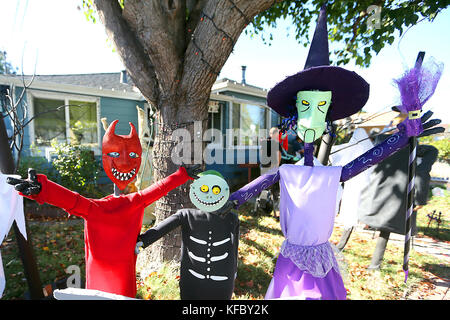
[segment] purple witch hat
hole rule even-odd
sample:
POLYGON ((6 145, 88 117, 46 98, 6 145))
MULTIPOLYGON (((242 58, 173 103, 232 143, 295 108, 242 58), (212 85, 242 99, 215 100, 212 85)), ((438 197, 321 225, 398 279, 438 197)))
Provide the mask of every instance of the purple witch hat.
POLYGON ((298 91, 311 90, 332 91, 332 99, 327 116, 328 119, 332 121, 344 118, 356 113, 364 106, 368 99, 369 95, 369 84, 360 76, 356 73, 342 68, 329 65, 329 55, 326 10, 325 3, 321 8, 313 38, 305 65, 304 70, 287 78, 275 86, 268 92, 267 99, 267 105, 283 117, 291 117, 297 114, 296 101, 296 95, 298 91))

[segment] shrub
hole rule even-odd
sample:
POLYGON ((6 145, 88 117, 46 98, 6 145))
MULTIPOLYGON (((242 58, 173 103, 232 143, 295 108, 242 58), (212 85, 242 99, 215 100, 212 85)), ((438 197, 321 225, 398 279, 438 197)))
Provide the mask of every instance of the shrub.
POLYGON ((434 140, 434 136, 430 136, 428 137, 420 138, 420 143, 422 144, 426 144, 431 145, 437 148, 439 152, 438 156, 438 160, 442 162, 444 162, 450 164, 450 140, 446 138, 445 138, 438 140, 434 140))
POLYGON ((99 161, 95 160, 94 153, 89 148, 78 145, 73 145, 65 143, 60 144, 52 143, 52 145, 55 149, 56 158, 52 162, 54 167, 59 174, 59 181, 62 185, 71 190, 87 196, 97 197, 99 193, 97 186, 97 180, 101 167, 99 161))
POLYGON ((51 180, 57 179, 57 175, 54 169, 51 165, 44 157, 36 156, 27 156, 21 158, 18 169, 17 170, 17 174, 23 178, 27 178, 28 174, 28 169, 31 168, 35 169, 37 174, 43 174, 47 176, 51 180))

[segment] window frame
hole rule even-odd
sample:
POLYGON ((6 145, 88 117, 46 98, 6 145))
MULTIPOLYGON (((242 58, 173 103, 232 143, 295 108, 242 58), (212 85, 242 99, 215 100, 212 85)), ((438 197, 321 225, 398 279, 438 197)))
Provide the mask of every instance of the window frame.
MULTIPOLYGON (((94 151, 94 155, 101 155, 101 137, 100 114, 100 97, 90 96, 75 94, 56 92, 50 92, 37 90, 33 89, 33 90, 27 89, 27 102, 29 106, 29 114, 30 118, 34 117, 35 113, 34 98, 40 99, 63 100, 65 105, 68 105, 70 100, 83 101, 96 104, 97 140, 94 147, 88 147, 94 151)), ((35 122, 31 121, 29 128, 30 146, 35 145, 38 150, 43 151, 48 159, 50 154, 53 150, 54 151, 52 147, 46 146, 37 146, 35 132, 35 122)), ((66 142, 70 143, 69 136, 70 138, 70 115, 69 108, 65 107, 66 138, 66 142)))
MULTIPOLYGON (((223 111, 226 106, 228 102, 226 101, 213 99, 209 99, 208 102, 208 121, 206 130, 210 129, 209 126, 209 114, 213 112, 209 112, 209 103, 213 101, 218 103, 219 107, 219 108, 218 112, 220 121, 219 122, 219 130, 222 136, 221 141, 221 143, 213 142, 211 142, 207 143, 207 147, 217 149, 224 148, 225 138, 223 131, 224 115, 224 111, 223 111)), ((212 115, 212 128, 214 128, 214 118, 212 115)))
MULTIPOLYGON (((272 117, 271 110, 268 106, 263 105, 259 103, 249 101, 244 102, 236 101, 229 101, 229 120, 228 125, 229 123, 228 129, 236 129, 233 126, 233 112, 234 104, 238 104, 240 109, 239 110, 239 130, 241 126, 241 117, 242 113, 241 110, 243 105, 248 105, 257 106, 266 110, 266 126, 269 127, 264 129, 270 130, 271 126, 272 117)), ((241 144, 241 138, 236 146, 232 141, 231 144, 227 141, 227 148, 236 149, 260 149, 259 141, 257 145, 245 145, 241 144)))

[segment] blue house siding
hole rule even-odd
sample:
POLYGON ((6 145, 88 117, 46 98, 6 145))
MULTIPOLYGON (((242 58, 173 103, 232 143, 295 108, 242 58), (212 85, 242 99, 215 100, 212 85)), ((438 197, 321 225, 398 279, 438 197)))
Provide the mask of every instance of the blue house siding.
MULTIPOLYGON (((100 102, 100 119, 104 117, 107 118, 107 122, 110 123, 118 118, 119 121, 116 127, 116 134, 125 135, 130 134, 130 129, 129 122, 133 123, 137 130, 138 128, 138 116, 136 106, 139 106, 140 108, 144 108, 144 101, 139 101, 123 99, 112 98, 106 97, 101 97, 100 102)), ((105 131, 102 126, 101 133, 102 138, 105 131)))
MULTIPOLYGON (((30 156, 30 147, 31 143, 30 132, 30 127, 31 123, 30 123, 24 128, 23 137, 23 143, 22 154, 26 156, 30 156)), ((27 95, 25 91, 23 98, 20 102, 21 106, 17 109, 18 115, 21 119, 23 116, 23 112, 25 108, 27 99, 27 95)), ((20 87, 16 87, 15 90, 15 96, 17 100, 21 95, 24 89, 20 87)), ((31 112, 27 111, 27 116, 26 121, 29 121, 31 118, 30 113, 31 112)))
POLYGON ((226 129, 230 127, 230 125, 231 119, 229 118, 230 110, 230 106, 231 102, 225 102, 224 106, 222 110, 222 116, 223 120, 222 133, 224 134, 226 133, 226 129))
MULTIPOLYGON (((136 106, 144 109, 144 101, 140 101, 114 98, 104 97, 100 97, 99 108, 99 115, 98 124, 100 127, 100 143, 105 132, 100 121, 101 118, 106 117, 108 122, 109 123, 116 119, 120 120, 116 128, 116 133, 124 135, 129 134, 130 130, 129 122, 133 123, 138 130, 138 116, 136 106)), ((31 156, 31 150, 30 148, 33 143, 31 140, 30 129, 34 122, 30 122, 24 129, 24 136, 22 154, 23 157, 31 156)), ((99 177, 98 183, 103 184, 107 184, 111 182, 104 172, 103 169, 99 177)), ((19 97, 23 89, 24 88, 16 87, 15 91, 16 97, 19 97)), ((22 100, 24 105, 27 100, 27 95, 26 92, 22 100)), ((28 110, 27 116, 27 120, 31 120, 31 114, 28 110)), ((55 92, 63 96, 70 93, 62 92, 55 92)), ((96 159, 101 162, 101 156, 97 154, 96 159)), ((19 108, 19 116, 22 116, 22 108, 19 108)), ((48 93, 53 91, 44 91, 48 93)), ((87 96, 86 94, 82 94, 83 96, 87 96)), ((46 156, 43 153, 42 156, 46 156)))
MULTIPOLYGON (((108 122, 109 123, 116 119, 120 120, 115 130, 117 134, 129 134, 130 128, 128 122, 132 122, 138 130, 138 117, 136 107, 144 108, 144 101, 140 101, 105 97, 100 97, 99 110, 100 108, 100 117, 98 120, 98 124, 101 129, 100 142, 105 132, 100 121, 101 118, 106 117, 108 122)), ((23 155, 30 155, 30 147, 32 144, 30 133, 30 126, 33 125, 32 122, 26 126, 24 132, 24 140, 23 155)), ((19 97, 23 89, 16 87, 16 97, 19 97)), ((27 96, 26 92, 22 100, 27 102, 27 96)), ((61 95, 70 94, 65 92, 56 92, 61 95)), ((30 112, 28 112, 27 117, 28 121, 30 118, 30 112)), ((21 113, 22 108, 18 109, 21 113)), ((84 93, 83 96, 87 96, 84 93)))
MULTIPOLYGON (((130 132, 129 121, 138 129, 138 115, 136 107, 145 108, 145 101, 123 84, 112 84, 112 79, 106 80, 112 87, 99 81, 96 77, 101 75, 88 75, 43 76, 39 86, 30 89, 34 91, 56 93, 62 96, 66 95, 98 98, 98 104, 99 146, 101 150, 101 142, 105 131, 100 119, 106 117, 108 124, 118 118, 119 122, 116 128, 116 134, 126 135, 130 132), (98 91, 99 85, 108 90, 112 88, 115 90, 114 94, 109 94, 105 91, 98 91), (125 95, 116 95, 124 91, 125 95), (49 81, 49 86, 46 85, 45 81, 49 81), (74 86, 79 86, 81 92, 74 86), (132 100, 122 98, 124 97, 131 98, 132 100)), ((227 143, 226 138, 227 129, 231 129, 232 123, 230 112, 233 102, 260 105, 266 105, 265 91, 251 86, 238 87, 235 82, 223 91, 219 92, 216 99, 212 94, 211 99, 220 101, 221 128, 223 135, 223 147, 216 152, 223 152, 223 159, 233 159, 232 163, 226 164, 214 164, 206 165, 206 169, 214 169, 220 171, 229 182, 233 191, 248 182, 249 169, 241 165, 251 163, 255 165, 251 170, 251 179, 257 178, 260 171, 258 166, 259 158, 259 151, 253 147, 239 147, 226 150, 227 143)), ((23 155, 30 155, 31 138, 33 123, 30 123, 25 129, 23 155)), ((276 113, 270 110, 269 124, 267 122, 267 130, 279 124, 280 118, 276 113)), ((103 171, 98 182, 103 185, 112 183, 103 171)), ((16 82, 16 97, 18 97, 23 89, 16 82)), ((214 114, 214 125, 217 129, 217 122, 218 114, 214 114)), ((101 153, 95 156, 101 162, 101 153)), ((23 101, 28 102, 27 95, 23 101)), ((117 82, 119 78, 113 81, 117 82)))

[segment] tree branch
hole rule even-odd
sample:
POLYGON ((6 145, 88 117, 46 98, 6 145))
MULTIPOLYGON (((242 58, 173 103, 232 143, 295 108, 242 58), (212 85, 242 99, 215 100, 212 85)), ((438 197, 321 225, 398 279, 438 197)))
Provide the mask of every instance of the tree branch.
POLYGON ((178 85, 176 81, 179 77, 184 56, 185 47, 186 1, 178 0, 149 1, 131 0, 125 1, 124 12, 124 17, 133 30, 140 42, 148 53, 148 57, 155 68, 160 87, 162 92, 174 91, 178 85))
POLYGON ((241 33, 247 25, 255 16, 271 7, 277 1, 271 0, 208 0, 201 10, 200 21, 192 33, 191 40, 188 45, 186 50, 181 85, 181 90, 191 99, 202 96, 202 92, 209 92, 220 71, 231 53, 235 44, 241 33))
POLYGON ((187 6, 188 14, 189 14, 187 23, 186 44, 187 42, 188 44, 191 39, 192 32, 195 30, 200 20, 203 8, 207 2, 209 0, 187 0, 187 6))
POLYGON ((109 37, 113 42, 120 57, 134 83, 139 89, 149 103, 156 105, 160 92, 154 66, 151 63, 145 50, 128 24, 122 16, 122 10, 118 1, 104 0, 94 0, 94 4, 109 37))

